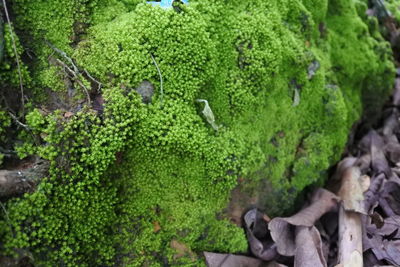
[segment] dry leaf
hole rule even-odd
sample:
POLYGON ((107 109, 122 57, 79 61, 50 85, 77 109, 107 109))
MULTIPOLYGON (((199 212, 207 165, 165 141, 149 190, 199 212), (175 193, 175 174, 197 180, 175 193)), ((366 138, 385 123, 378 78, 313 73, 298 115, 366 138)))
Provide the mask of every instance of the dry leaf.
POLYGON ((174 259, 178 259, 185 256, 190 256, 190 257, 193 261, 196 260, 196 256, 195 255, 187 245, 178 241, 174 239, 173 239, 170 244, 171 248, 172 248, 177 251, 176 252, 174 256, 174 259))
POLYGON ((156 233, 160 231, 161 229, 159 222, 155 221, 154 223, 153 221, 153 232, 156 233))
POLYGON ((334 194, 324 189, 318 189, 315 193, 311 205, 298 212, 298 213, 290 217, 284 218, 279 217, 272 219, 268 226, 271 232, 272 239, 276 242, 278 253, 285 256, 294 256, 296 248, 294 232, 295 226, 305 226, 310 227, 314 225, 315 221, 319 219, 324 214, 336 207, 338 202, 338 197, 334 194))
POLYGON ((69 111, 64 113, 64 118, 69 118, 73 116, 75 114, 69 111))
POLYGON ((327 264, 323 252, 322 247, 322 243, 320 235, 318 231, 315 226, 310 227, 302 226, 298 226, 295 233, 296 237, 295 239, 296 247, 295 255, 294 260, 295 258, 294 266, 297 267, 308 266, 319 267, 323 267, 327 266, 327 264))

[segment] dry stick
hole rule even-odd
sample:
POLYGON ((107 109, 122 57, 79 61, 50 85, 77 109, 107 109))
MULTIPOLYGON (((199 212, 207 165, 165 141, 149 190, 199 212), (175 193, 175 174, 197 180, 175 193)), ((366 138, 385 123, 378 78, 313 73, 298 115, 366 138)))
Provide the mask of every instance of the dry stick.
POLYGON ((101 83, 91 76, 89 72, 86 70, 84 70, 85 74, 93 81, 98 84, 98 88, 97 90, 99 93, 102 86, 102 83, 101 83))
POLYGON ((79 73, 79 70, 71 58, 67 56, 67 54, 63 51, 56 47, 52 44, 49 41, 45 40, 46 44, 61 56, 64 58, 71 64, 73 68, 75 73, 79 73))
MULTIPOLYGON (((57 53, 68 61, 71 65, 73 69, 72 69, 66 64, 62 61, 58 59, 56 59, 57 63, 58 63, 72 74, 76 81, 84 90, 87 96, 89 106, 91 102, 91 99, 87 89, 84 85, 80 80, 78 75, 80 74, 79 68, 75 65, 72 59, 63 51, 56 47, 52 44, 49 41, 45 40, 46 44, 51 48, 57 53)), ((102 84, 96 80, 85 70, 85 72, 88 76, 91 79, 97 83, 98 83, 99 87, 100 88, 102 84)))
POLYGON ((338 246, 339 250, 338 256, 339 266, 350 267, 363 267, 362 231, 361 216, 360 212, 361 210, 360 202, 364 188, 361 173, 359 168, 350 166, 341 173, 341 188, 338 194, 342 201, 339 212, 339 242, 338 246))
POLYGON ((87 95, 88 103, 89 104, 91 103, 91 99, 88 91, 86 87, 79 79, 78 74, 62 61, 58 59, 56 59, 56 62, 59 64, 72 75, 76 82, 82 87, 86 94, 87 95))
MULTIPOLYGON (((79 68, 75 65, 73 61, 66 53, 49 42, 50 41, 45 40, 46 44, 61 56, 67 60, 71 65, 73 69, 72 71, 68 66, 68 69, 73 73, 76 78, 78 74, 80 74, 79 68)), ((86 70, 84 70, 85 73, 88 77, 90 79, 94 82, 98 84, 98 92, 102 86, 102 83, 101 83, 91 76, 91 74, 86 70)), ((61 61, 59 61, 63 63, 63 65, 67 66, 66 64, 61 61)), ((86 87, 85 90, 87 90, 86 87)))
POLYGON ((9 25, 10 34, 12 42, 13 48, 15 54, 18 72, 19 76, 20 88, 21 97, 22 111, 24 111, 24 102, 25 104, 24 97, 24 90, 23 86, 22 75, 20 66, 19 57, 17 53, 17 50, 15 41, 11 25, 11 22, 9 16, 8 11, 5 0, 2 0, 5 13, 7 21, 9 25))
POLYGON ((18 119, 12 112, 8 112, 10 116, 15 122, 16 123, 28 131, 30 131, 30 129, 28 125, 24 124, 18 120, 18 119))
POLYGON ((345 267, 349 266, 354 267, 363 267, 362 244, 362 238, 361 219, 360 214, 350 211, 346 211, 342 205, 339 212, 339 260, 340 264, 345 267))
POLYGON ((159 75, 160 81, 160 91, 161 105, 162 107, 163 101, 163 80, 161 72, 157 63, 154 58, 152 54, 150 54, 153 62, 157 69, 159 75))

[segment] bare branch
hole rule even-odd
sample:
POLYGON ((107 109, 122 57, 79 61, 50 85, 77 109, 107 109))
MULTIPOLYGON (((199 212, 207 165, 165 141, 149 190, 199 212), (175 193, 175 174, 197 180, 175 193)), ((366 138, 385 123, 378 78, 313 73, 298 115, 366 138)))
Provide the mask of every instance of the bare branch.
POLYGON ((12 112, 8 112, 10 116, 15 122, 16 123, 20 126, 27 130, 27 131, 31 131, 30 130, 29 126, 19 121, 18 119, 12 112))
POLYGON ((99 92, 102 86, 102 83, 101 83, 91 76, 89 72, 86 70, 84 70, 85 73, 88 77, 90 79, 94 82, 98 84, 98 88, 97 91, 99 92))
POLYGON ((164 96, 163 87, 163 78, 159 67, 152 54, 150 54, 153 62, 157 69, 159 75, 160 81, 160 94, 161 106, 163 103, 163 94, 164 96))
POLYGON ((91 100, 90 95, 86 87, 79 78, 79 73, 78 73, 73 70, 66 64, 62 61, 58 59, 56 59, 56 63, 57 63, 66 70, 69 74, 73 76, 74 81, 78 83, 83 89, 84 90, 87 97, 88 103, 89 105, 91 102, 91 100))
POLYGON ((13 33, 11 23, 9 16, 8 11, 5 0, 2 0, 5 13, 7 21, 9 25, 9 29, 12 42, 17 65, 18 72, 19 78, 20 87, 21 99, 22 109, 24 112, 24 102, 25 104, 24 97, 24 91, 23 84, 22 75, 19 58, 17 51, 16 44, 13 33))
POLYGON ((57 53, 68 61, 71 65, 72 66, 75 73, 79 73, 79 70, 71 58, 67 56, 67 54, 63 51, 56 47, 52 44, 49 41, 45 40, 46 44, 51 48, 57 53))

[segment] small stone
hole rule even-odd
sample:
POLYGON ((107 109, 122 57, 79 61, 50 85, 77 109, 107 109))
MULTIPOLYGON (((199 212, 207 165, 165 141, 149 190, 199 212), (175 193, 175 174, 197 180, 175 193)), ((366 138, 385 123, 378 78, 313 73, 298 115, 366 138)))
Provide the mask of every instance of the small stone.
POLYGON ((148 81, 146 80, 145 80, 134 90, 136 90, 138 94, 142 96, 142 102, 146 104, 147 104, 151 103, 153 94, 154 94, 154 85, 148 81))

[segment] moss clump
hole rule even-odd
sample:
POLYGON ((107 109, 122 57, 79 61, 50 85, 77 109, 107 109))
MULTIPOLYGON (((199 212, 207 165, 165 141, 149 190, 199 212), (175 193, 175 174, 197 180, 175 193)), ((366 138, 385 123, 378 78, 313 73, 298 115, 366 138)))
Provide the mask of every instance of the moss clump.
MULTIPOLYGON (((11 120, 7 113, 3 111, 0 111, 0 145, 2 148, 2 144, 6 141, 6 129, 10 126, 11 122, 11 120)), ((0 151, 0 167, 2 164, 4 159, 4 155, 3 152, 5 151, 0 151)))
MULTIPOLYGON (((60 67, 48 65, 47 57, 54 51, 40 42, 40 33, 44 31, 50 42, 68 54, 81 71, 86 70, 104 85, 99 93, 92 83, 91 95, 104 100, 104 112, 94 112, 88 104, 74 110, 73 115, 57 111, 46 115, 37 108, 25 117, 36 139, 25 136, 26 143, 18 149, 21 154, 37 154, 51 161, 50 175, 43 180, 37 192, 7 203, 12 228, 4 228, 2 235, 9 253, 16 248, 27 248, 35 254, 37 261, 46 265, 95 265, 115 263, 128 266, 201 265, 201 259, 191 253, 207 250, 237 252, 246 251, 246 242, 242 230, 230 224, 221 211, 226 207, 230 192, 236 186, 239 176, 249 182, 249 189, 261 191, 256 186, 267 179, 277 199, 266 206, 270 213, 278 213, 291 205, 295 196, 305 187, 321 178, 321 172, 338 159, 346 140, 348 130, 361 113, 364 99, 375 93, 371 88, 381 88, 380 94, 383 99, 390 89, 394 71, 389 48, 376 32, 372 33, 358 13, 355 2, 298 0, 272 1, 192 1, 178 13, 136 1, 18 1, 16 6, 32 11, 30 18, 21 12, 17 17, 20 27, 26 27, 36 41, 34 46, 39 56, 31 70, 48 74, 35 76, 36 92, 44 92, 46 87, 62 84, 65 77, 53 75, 60 67), (144 104, 135 89, 146 80, 155 87, 151 103, 144 104), (196 99, 207 99, 219 128, 217 132, 202 115, 203 106, 196 99), (82 21, 86 23, 78 38, 69 39, 77 33, 75 25, 82 21), (162 91, 158 68, 163 78, 162 91), (49 14, 56 17, 49 23, 49 14)), ((90 78, 82 74, 84 81, 90 90, 90 78)))
POLYGON ((2 33, 0 36, 4 36, 4 53, 0 59, 0 86, 5 92, 8 87, 12 87, 16 90, 20 90, 18 88, 20 84, 19 74, 17 66, 17 56, 20 63, 20 70, 21 72, 23 85, 28 85, 31 81, 29 73, 26 65, 22 63, 21 59, 21 55, 23 52, 23 48, 18 37, 15 33, 14 27, 7 23, 0 29, 2 33), (14 54, 16 49, 17 54, 18 55, 14 54), (15 44, 15 50, 13 49, 15 44))
POLYGON ((390 13, 397 21, 398 23, 400 20, 400 5, 399 1, 395 0, 388 0, 384 2, 385 6, 390 13))

